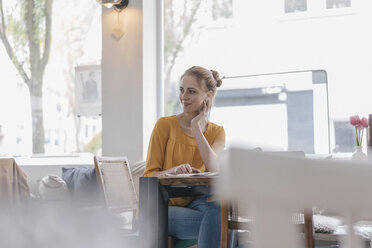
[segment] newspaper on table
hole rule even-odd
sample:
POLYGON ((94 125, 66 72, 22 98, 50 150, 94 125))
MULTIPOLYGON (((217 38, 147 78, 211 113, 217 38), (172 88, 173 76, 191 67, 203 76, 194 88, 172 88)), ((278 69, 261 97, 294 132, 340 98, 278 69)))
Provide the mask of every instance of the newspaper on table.
POLYGON ((216 176, 220 173, 218 172, 205 172, 201 173, 197 173, 183 174, 166 173, 165 172, 164 176, 175 177, 186 177, 203 176, 216 176))

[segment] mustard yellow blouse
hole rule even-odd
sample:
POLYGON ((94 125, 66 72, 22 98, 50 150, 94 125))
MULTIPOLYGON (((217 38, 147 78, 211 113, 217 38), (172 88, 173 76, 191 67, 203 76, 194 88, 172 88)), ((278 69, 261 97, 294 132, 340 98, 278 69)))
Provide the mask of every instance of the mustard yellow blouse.
MULTIPOLYGON (((187 163, 203 172, 206 170, 200 155, 195 138, 187 135, 181 128, 177 116, 162 117, 158 120, 154 128, 150 139, 147 156, 146 164, 146 168, 142 176, 151 176, 156 172, 166 170, 179 165, 187 163)), ((224 128, 209 121, 204 135, 210 146, 217 140, 225 142, 225 135, 224 128)), ((173 198, 169 200, 169 205, 185 206, 194 198, 190 197, 184 198, 173 198)))

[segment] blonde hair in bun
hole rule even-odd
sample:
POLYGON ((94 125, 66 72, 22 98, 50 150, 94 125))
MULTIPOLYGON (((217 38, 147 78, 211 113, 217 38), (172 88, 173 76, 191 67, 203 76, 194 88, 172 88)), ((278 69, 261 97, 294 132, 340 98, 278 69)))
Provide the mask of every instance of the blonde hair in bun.
POLYGON ((212 74, 214 79, 216 82, 216 86, 219 87, 222 85, 222 80, 221 80, 218 72, 214 70, 210 70, 212 74))
POLYGON ((193 66, 185 71, 183 75, 182 74, 181 79, 186 76, 192 76, 197 80, 199 84, 215 94, 217 90, 217 87, 221 87, 222 81, 219 76, 218 72, 214 70, 209 70, 205 68, 198 66, 193 66))

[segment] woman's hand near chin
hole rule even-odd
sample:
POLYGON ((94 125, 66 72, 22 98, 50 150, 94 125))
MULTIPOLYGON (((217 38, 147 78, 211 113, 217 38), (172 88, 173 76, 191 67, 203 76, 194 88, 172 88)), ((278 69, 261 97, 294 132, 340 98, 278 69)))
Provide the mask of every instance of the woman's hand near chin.
POLYGON ((202 125, 206 123, 206 117, 208 112, 209 106, 209 100, 208 98, 203 101, 203 102, 200 109, 199 114, 194 117, 191 121, 191 127, 193 132, 197 131, 198 130, 203 130, 202 125))

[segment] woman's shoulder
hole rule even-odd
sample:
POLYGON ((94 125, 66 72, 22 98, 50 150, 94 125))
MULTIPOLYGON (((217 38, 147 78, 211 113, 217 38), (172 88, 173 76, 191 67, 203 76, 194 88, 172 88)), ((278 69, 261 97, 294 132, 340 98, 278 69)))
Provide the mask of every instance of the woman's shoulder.
POLYGON ((208 126, 209 132, 206 137, 209 137, 213 142, 217 140, 218 139, 225 140, 225 131, 223 126, 215 124, 216 123, 209 122, 208 126))
POLYGON ((225 132, 223 126, 216 124, 212 122, 210 122, 209 121, 207 130, 208 132, 206 133, 209 133, 210 137, 215 137, 220 135, 224 135, 225 132))
POLYGON ((170 123, 174 123, 177 117, 175 116, 177 115, 171 115, 173 116, 160 117, 157 122, 158 123, 165 124, 170 123))
POLYGON ((223 130, 224 130, 223 126, 216 124, 212 122, 209 122, 210 127, 212 131, 217 132, 215 131, 219 132, 223 130))
POLYGON ((176 124, 177 117, 174 114, 173 116, 161 117, 157 120, 156 126, 160 128, 164 127, 164 128, 168 127, 168 128, 176 124))

